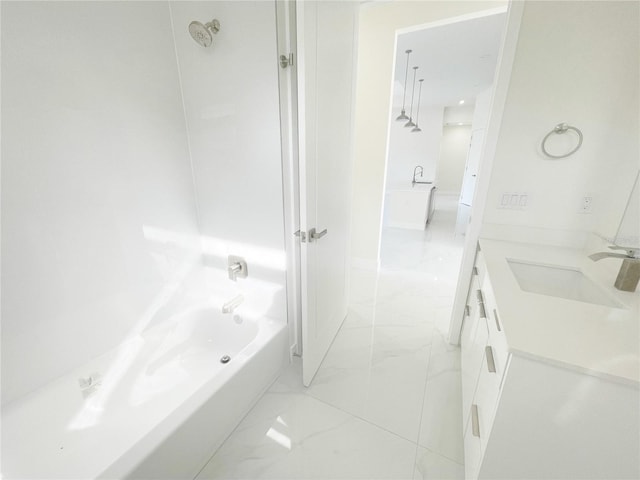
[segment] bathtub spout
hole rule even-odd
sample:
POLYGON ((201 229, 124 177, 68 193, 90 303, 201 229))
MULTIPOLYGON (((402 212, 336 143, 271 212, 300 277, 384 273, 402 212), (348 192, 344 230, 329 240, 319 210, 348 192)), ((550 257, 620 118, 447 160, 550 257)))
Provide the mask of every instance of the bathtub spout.
POLYGON ((229 313, 233 313, 233 312, 244 300, 244 296, 240 294, 235 297, 229 301, 223 304, 222 309, 222 313, 224 314, 229 313))

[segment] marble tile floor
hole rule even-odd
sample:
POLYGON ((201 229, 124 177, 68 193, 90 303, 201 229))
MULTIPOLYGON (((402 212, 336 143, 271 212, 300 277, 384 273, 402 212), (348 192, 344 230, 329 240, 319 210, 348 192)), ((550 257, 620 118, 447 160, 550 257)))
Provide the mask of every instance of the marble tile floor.
POLYGON ((447 343, 448 325, 462 251, 463 239, 454 237, 456 215, 455 202, 440 201, 428 229, 424 231, 390 229, 383 231, 381 265, 379 272, 353 270, 349 312, 311 386, 305 389, 301 382, 301 365, 298 357, 264 395, 198 475, 197 479, 464 479, 461 410, 460 362, 459 348, 447 343))

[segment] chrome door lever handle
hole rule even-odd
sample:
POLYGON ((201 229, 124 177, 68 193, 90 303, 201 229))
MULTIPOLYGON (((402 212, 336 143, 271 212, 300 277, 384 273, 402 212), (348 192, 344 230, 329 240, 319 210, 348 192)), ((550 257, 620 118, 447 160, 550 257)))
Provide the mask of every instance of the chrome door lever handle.
POLYGON ((324 230, 320 232, 316 232, 316 230, 315 229, 311 229, 309 233, 310 239, 313 240, 317 240, 321 238, 327 234, 327 229, 324 229, 324 230))

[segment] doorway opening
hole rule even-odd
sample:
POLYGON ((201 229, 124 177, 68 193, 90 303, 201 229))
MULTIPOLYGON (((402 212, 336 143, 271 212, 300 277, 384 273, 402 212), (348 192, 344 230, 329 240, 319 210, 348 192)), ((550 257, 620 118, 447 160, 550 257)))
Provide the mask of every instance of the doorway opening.
POLYGON ((384 268, 420 269, 420 263, 428 260, 429 241, 451 246, 451 254, 440 260, 448 263, 447 270, 456 278, 459 268, 465 233, 469 220, 480 160, 480 152, 489 115, 494 81, 506 18, 506 10, 496 10, 462 18, 453 18, 450 22, 415 26, 397 31, 396 38, 393 87, 391 93, 380 242, 380 265, 384 268))

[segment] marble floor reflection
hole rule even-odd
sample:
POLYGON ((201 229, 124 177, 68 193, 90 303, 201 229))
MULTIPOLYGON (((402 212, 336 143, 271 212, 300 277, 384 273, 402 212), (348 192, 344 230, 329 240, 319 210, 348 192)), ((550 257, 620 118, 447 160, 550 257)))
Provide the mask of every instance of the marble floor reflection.
POLYGON ((349 313, 311 386, 305 389, 301 383, 301 365, 297 358, 259 401, 200 473, 197 479, 464 479, 461 413, 460 362, 459 349, 447 342, 448 327, 464 239, 455 236, 456 201, 443 198, 438 201, 434 216, 427 230, 384 229, 381 248, 381 267, 379 271, 352 270, 349 313))

